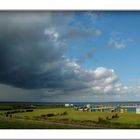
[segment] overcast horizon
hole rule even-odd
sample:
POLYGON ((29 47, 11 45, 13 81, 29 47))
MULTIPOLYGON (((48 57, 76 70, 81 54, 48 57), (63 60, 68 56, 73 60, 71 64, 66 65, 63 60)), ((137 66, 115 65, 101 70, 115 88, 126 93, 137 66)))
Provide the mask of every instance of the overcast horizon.
POLYGON ((15 101, 48 102, 96 102, 129 101, 140 101, 140 54, 139 56, 140 49, 139 44, 140 46, 140 12, 111 12, 87 11, 83 12, 77 11, 63 11, 26 12, 10 12, 0 12, 0 101, 15 101))

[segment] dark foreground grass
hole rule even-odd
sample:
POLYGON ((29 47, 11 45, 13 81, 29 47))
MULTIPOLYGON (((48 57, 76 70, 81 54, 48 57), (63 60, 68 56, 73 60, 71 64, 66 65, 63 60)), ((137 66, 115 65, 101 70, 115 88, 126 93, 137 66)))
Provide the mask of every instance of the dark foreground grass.
POLYGON ((59 129, 57 128, 62 129, 75 129, 80 127, 75 126, 71 126, 56 124, 49 124, 46 122, 40 122, 32 120, 21 120, 13 118, 12 119, 8 118, 6 118, 0 117, 0 129, 59 129))
POLYGON ((32 120, 21 120, 13 118, 12 119, 8 118, 0 118, 0 129, 87 129, 85 128, 91 129, 95 128, 106 129, 133 129, 131 128, 136 129, 140 128, 140 125, 133 124, 129 124, 113 123, 105 120, 101 122, 84 121, 76 121, 74 120, 70 121, 56 120, 52 120, 52 121, 61 123, 63 124, 48 124, 48 122, 44 120, 40 121, 32 120), (69 126, 69 124, 73 124, 73 126, 69 126), (90 126, 88 127, 86 127, 86 126, 90 126), (64 125, 65 124, 67 125, 64 125))

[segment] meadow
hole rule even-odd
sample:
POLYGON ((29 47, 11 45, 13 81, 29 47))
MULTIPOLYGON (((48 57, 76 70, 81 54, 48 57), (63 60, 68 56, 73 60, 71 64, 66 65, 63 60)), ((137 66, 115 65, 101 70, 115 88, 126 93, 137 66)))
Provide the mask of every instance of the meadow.
POLYGON ((27 110, 28 106, 25 110, 22 106, 20 109, 15 109, 13 108, 9 110, 1 110, 0 113, 0 128, 28 128, 39 129, 43 128, 50 129, 56 128, 54 129, 66 129, 64 128, 72 129, 70 128, 76 129, 80 129, 87 128, 92 129, 92 128, 96 129, 101 128, 106 129, 113 128, 140 128, 140 116, 139 114, 127 112, 125 113, 113 112, 115 113, 107 112, 86 112, 78 111, 72 108, 62 108, 58 107, 54 108, 44 108, 46 107, 41 108, 37 108, 27 111, 28 109, 27 110), (6 116, 7 111, 9 114, 6 116), (9 115, 12 114, 11 116, 9 115))
POLYGON ((46 122, 42 122, 44 121, 40 122, 32 120, 26 120, 28 119, 24 120, 20 120, 16 118, 9 119, 11 118, 6 118, 0 117, 0 129, 55 129, 53 128, 58 129, 66 129, 81 128, 77 126, 73 127, 75 126, 70 126, 58 124, 49 124, 46 122))

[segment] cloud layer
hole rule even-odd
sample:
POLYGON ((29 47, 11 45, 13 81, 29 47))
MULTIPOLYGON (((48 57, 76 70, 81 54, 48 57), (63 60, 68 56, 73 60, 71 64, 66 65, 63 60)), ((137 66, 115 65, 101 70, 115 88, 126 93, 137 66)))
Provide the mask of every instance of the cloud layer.
MULTIPOLYGON (((29 98, 34 98, 40 100, 52 99, 56 96, 61 97, 61 101, 67 95, 71 94, 71 96, 80 97, 84 97, 89 95, 96 96, 101 96, 106 95, 110 96, 120 94, 120 92, 127 90, 127 87, 124 87, 120 82, 114 70, 103 67, 99 67, 94 70, 93 69, 89 70, 83 68, 78 64, 74 61, 66 57, 65 53, 67 49, 68 45, 64 41, 61 36, 60 29, 64 30, 65 26, 71 21, 73 16, 68 13, 64 14, 49 13, 18 13, 10 12, 12 13, 2 12, 0 14, 0 80, 1 84, 9 85, 18 89, 17 91, 23 90, 22 92, 27 90, 31 91, 29 98), (63 16, 63 22, 61 21, 63 16)), ((76 29, 71 29, 65 33, 65 38, 71 37, 75 38, 81 36, 79 37, 84 37, 90 35, 98 36, 102 33, 97 30, 88 32, 88 31, 76 29)), ((94 49, 88 53, 86 57, 90 58, 94 56, 95 50, 94 49)), ((18 95, 13 93, 16 97, 21 98, 18 95)), ((3 85, 1 89, 5 89, 3 85)), ((122 49, 122 46, 118 47, 122 49)), ((15 92, 15 89, 12 91, 15 92)))

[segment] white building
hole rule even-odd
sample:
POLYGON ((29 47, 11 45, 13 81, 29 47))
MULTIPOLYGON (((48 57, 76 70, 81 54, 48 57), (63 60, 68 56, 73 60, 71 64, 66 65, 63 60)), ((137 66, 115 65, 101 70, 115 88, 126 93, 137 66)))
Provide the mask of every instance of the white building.
POLYGON ((138 107, 136 107, 136 114, 140 114, 140 106, 138 107))
POLYGON ((70 104, 65 104, 65 107, 70 107, 70 104))
POLYGON ((87 104, 86 107, 89 108, 92 106, 89 104, 87 104))
POLYGON ((75 105, 71 104, 68 104, 68 103, 63 106, 68 107, 73 107, 75 105))

